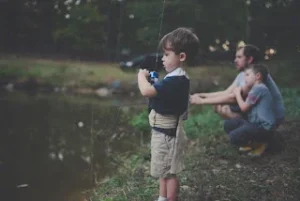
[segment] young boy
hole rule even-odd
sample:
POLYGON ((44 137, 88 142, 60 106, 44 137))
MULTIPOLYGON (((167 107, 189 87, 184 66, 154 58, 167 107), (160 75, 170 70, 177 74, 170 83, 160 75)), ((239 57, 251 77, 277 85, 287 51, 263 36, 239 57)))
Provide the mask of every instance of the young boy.
POLYGON ((186 28, 179 28, 163 36, 159 45, 162 49, 164 53, 162 60, 167 74, 164 79, 152 85, 148 82, 147 78, 150 73, 146 70, 140 70, 138 74, 138 84, 140 91, 143 96, 151 98, 151 111, 149 115, 149 123, 152 128, 151 147, 151 175, 160 179, 159 196, 158 201, 175 201, 179 190, 179 182, 176 175, 183 170, 183 149, 186 142, 186 138, 182 123, 183 117, 188 108, 189 90, 190 82, 186 72, 183 68, 195 57, 198 49, 199 40, 195 34, 190 30, 186 28))
POLYGON ((260 156, 265 150, 266 146, 268 142, 272 136, 273 131, 276 126, 276 117, 274 111, 274 105, 271 93, 265 84, 265 82, 268 76, 268 72, 265 66, 261 64, 254 64, 249 66, 245 70, 245 84, 250 90, 247 97, 245 101, 242 97, 241 92, 241 87, 236 88, 234 91, 236 98, 238 104, 242 112, 247 113, 247 120, 240 118, 225 120, 224 125, 224 130, 228 133, 231 143, 241 147, 240 150, 243 151, 250 151, 248 155, 255 156, 260 156))

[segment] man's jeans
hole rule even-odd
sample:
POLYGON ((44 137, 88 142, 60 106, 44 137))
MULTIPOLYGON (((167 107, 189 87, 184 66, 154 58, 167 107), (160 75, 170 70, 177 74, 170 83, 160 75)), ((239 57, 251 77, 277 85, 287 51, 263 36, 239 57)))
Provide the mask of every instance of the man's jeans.
POLYGON ((252 124, 245 120, 240 118, 235 118, 237 119, 229 119, 224 121, 224 129, 225 131, 228 135, 230 139, 230 143, 237 146, 245 146, 249 144, 249 142, 257 142, 264 143, 268 142, 271 138, 273 132, 271 131, 265 130, 267 129, 257 127, 255 124, 252 124))

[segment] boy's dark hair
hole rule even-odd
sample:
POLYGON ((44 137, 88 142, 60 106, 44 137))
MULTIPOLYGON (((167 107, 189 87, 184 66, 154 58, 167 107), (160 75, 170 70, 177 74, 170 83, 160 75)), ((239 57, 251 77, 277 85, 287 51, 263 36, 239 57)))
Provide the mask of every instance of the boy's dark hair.
POLYGON ((183 51, 186 55, 186 62, 189 66, 190 65, 196 56, 198 51, 199 45, 199 40, 195 33, 190 29, 182 27, 178 28, 167 34, 161 39, 159 44, 159 48, 163 50, 170 50, 175 52, 175 54, 179 54, 183 51))
POLYGON ((255 74, 257 73, 261 74, 262 82, 264 82, 265 83, 267 79, 269 72, 268 74, 268 70, 266 66, 262 64, 254 64, 247 66, 246 69, 252 69, 255 74))
POLYGON ((238 46, 238 50, 243 49, 244 53, 243 51, 244 54, 247 58, 252 57, 253 59, 252 64, 256 64, 261 61, 260 49, 254 45, 250 44, 247 44, 247 45, 239 47, 238 46))

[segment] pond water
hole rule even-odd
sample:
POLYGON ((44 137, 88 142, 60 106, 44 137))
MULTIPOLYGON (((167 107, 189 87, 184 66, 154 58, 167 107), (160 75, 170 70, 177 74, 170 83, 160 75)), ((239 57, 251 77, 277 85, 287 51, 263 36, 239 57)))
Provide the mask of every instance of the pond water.
POLYGON ((128 126, 128 120, 129 116, 146 108, 145 100, 127 100, 123 98, 109 99, 90 98, 77 96, 49 95, 30 95, 23 93, 11 93, 1 92, 0 107, 1 116, 0 137, 0 200, 35 201, 76 201, 82 200, 79 195, 84 191, 92 188, 96 182, 100 182, 114 174, 119 166, 113 159, 114 155, 134 153, 137 147, 142 146, 148 142, 150 136, 144 136, 128 126), (121 103, 128 106, 117 106, 121 103))

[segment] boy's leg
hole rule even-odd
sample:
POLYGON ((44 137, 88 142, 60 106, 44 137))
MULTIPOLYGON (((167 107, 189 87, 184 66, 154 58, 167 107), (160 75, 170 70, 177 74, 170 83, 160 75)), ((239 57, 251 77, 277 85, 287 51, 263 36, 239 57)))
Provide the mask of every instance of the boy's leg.
POLYGON ((166 177, 165 179, 163 176, 165 171, 165 167, 168 165, 166 161, 162 159, 164 159, 168 153, 168 147, 166 143, 166 138, 165 134, 159 132, 154 130, 152 130, 151 143, 151 161, 150 172, 152 176, 156 178, 160 178, 159 181, 159 196, 158 200, 161 201, 166 201, 167 195, 166 177))
POLYGON ((252 134, 253 129, 252 128, 251 124, 245 120, 241 119, 233 119, 229 120, 225 120, 224 125, 224 130, 228 133, 231 145, 232 144, 238 146, 245 146, 249 145, 249 142, 253 139, 252 134))
POLYGON ((167 196, 167 179, 163 178, 160 178, 159 194, 160 198, 158 199, 162 198, 161 199, 165 198, 166 200, 167 196))
MULTIPOLYGON (((245 120, 244 120, 240 118, 236 118, 238 119, 233 119, 225 120, 224 123, 224 129, 227 134, 228 134, 232 131, 242 126, 243 125, 245 120)), ((244 146, 241 146, 239 149, 239 151, 245 152, 246 151, 251 151, 252 149, 253 148, 248 145, 244 146)))
MULTIPOLYGON (((271 136, 271 132, 267 131, 266 130, 262 128, 258 128, 258 127, 244 120, 243 119, 243 124, 236 129, 231 131, 229 134, 231 144, 233 144, 239 146, 246 146, 250 143, 248 142, 258 142, 259 144, 267 142, 270 138, 271 136)), ((258 146, 259 149, 265 148, 262 146, 258 146)), ((253 147, 256 148, 258 147, 253 147)))
POLYGON ((179 189, 179 183, 178 179, 176 175, 171 175, 173 176, 168 177, 166 181, 167 181, 167 200, 170 201, 176 201, 179 189))

